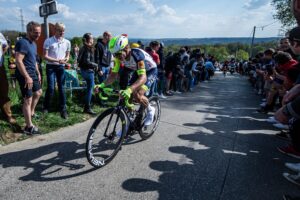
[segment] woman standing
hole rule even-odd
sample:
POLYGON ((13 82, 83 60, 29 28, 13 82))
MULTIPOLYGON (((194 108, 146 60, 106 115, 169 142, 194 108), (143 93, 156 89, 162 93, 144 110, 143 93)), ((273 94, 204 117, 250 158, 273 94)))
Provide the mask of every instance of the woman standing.
POLYGON ((80 49, 78 57, 78 63, 79 67, 81 70, 81 74, 82 76, 85 80, 87 84, 86 94, 85 101, 84 112, 90 114, 96 114, 91 108, 91 103, 92 95, 94 84, 94 71, 97 70, 97 63, 95 63, 94 56, 94 49, 93 44, 94 40, 92 34, 90 33, 85 33, 83 36, 83 47, 80 49))

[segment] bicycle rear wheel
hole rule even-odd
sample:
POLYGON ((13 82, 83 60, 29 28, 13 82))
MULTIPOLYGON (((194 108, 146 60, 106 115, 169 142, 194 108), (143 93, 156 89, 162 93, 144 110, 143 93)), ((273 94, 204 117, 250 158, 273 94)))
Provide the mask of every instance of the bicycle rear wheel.
POLYGON ((110 162, 116 155, 120 149, 126 133, 126 120, 124 112, 121 110, 117 110, 114 108, 110 108, 105 111, 99 116, 98 116, 90 129, 87 137, 86 146, 86 157, 90 164, 96 168, 100 168, 104 166, 110 162))
MULTIPOLYGON (((143 127, 139 130, 139 134, 141 138, 145 140, 151 137, 158 127, 160 121, 161 111, 161 107, 159 99, 157 96, 153 96, 149 98, 149 105, 156 109, 155 110, 154 119, 152 124, 148 126, 143 125, 143 127)), ((144 120, 147 114, 147 109, 145 109, 143 115, 143 122, 144 124, 144 120)))

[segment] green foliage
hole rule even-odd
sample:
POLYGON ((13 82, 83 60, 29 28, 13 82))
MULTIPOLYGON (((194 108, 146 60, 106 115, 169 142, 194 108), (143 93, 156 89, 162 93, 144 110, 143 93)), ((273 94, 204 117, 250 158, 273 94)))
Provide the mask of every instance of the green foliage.
POLYGON ((11 44, 16 44, 16 41, 17 37, 21 36, 20 35, 20 34, 24 34, 23 35, 27 33, 21 33, 17 31, 13 30, 4 30, 0 32, 6 37, 7 35, 8 37, 11 41, 11 44))
POLYGON ((236 55, 236 59, 241 60, 248 60, 249 58, 249 53, 244 50, 241 49, 237 51, 236 55))
POLYGON ((287 29, 292 27, 296 25, 296 21, 293 15, 291 8, 291 1, 293 0, 272 0, 272 4, 274 7, 276 11, 276 14, 274 14, 274 18, 279 20, 282 23, 283 27, 287 28, 287 29))
POLYGON ((74 47, 75 44, 79 46, 82 46, 82 37, 74 37, 69 41, 71 42, 71 46, 74 47))
MULTIPOLYGON (((217 59, 218 61, 222 62, 225 60, 229 59, 229 57, 235 57, 240 60, 248 60, 251 47, 250 49, 250 44, 238 43, 230 43, 226 44, 218 44, 210 45, 206 44, 200 45, 194 45, 189 47, 192 49, 200 48, 202 53, 205 53, 206 55, 210 54, 214 55, 217 59)), ((253 55, 257 55, 256 54, 269 48, 276 48, 277 42, 275 41, 271 41, 273 42, 255 43, 254 42, 253 51, 253 55)), ((178 52, 180 47, 181 46, 175 45, 170 45, 165 47, 165 53, 166 53, 170 51, 174 52, 178 52)))
POLYGON ((228 51, 227 51, 226 47, 222 46, 223 47, 219 47, 209 46, 208 48, 207 46, 206 52, 207 54, 214 55, 217 60, 219 60, 223 61, 227 59, 228 59, 229 55, 228 51))

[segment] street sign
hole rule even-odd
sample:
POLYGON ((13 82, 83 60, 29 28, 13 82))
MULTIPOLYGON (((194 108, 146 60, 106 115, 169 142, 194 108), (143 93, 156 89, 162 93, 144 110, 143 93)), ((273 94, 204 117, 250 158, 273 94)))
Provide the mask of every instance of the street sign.
POLYGON ((44 17, 47 16, 47 8, 46 4, 44 4, 39 7, 39 11, 40 17, 44 17))
POLYGON ((57 2, 52 0, 51 1, 47 0, 41 0, 41 2, 46 2, 42 4, 39 8, 39 13, 41 17, 46 17, 50 15, 56 14, 58 13, 57 8, 57 2))
POLYGON ((41 4, 49 3, 50 2, 54 0, 41 0, 41 4))

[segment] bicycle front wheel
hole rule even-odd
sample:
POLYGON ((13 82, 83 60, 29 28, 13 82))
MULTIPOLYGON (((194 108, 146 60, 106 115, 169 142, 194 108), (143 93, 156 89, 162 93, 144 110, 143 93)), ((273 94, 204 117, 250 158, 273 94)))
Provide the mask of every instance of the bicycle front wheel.
POLYGON ((110 162, 116 155, 120 149, 126 133, 126 120, 124 111, 112 108, 105 111, 98 117, 96 119, 89 131, 86 143, 86 155, 88 160, 90 164, 96 168, 100 168, 104 166, 110 162))
MULTIPOLYGON (((151 125, 147 126, 143 125, 143 127, 139 130, 139 134, 141 138, 145 140, 151 137, 158 127, 160 121, 161 111, 161 105, 158 97, 157 96, 153 96, 149 98, 149 105, 155 109, 155 112, 153 121, 151 125)), ((143 114, 144 118, 146 117, 147 113, 147 109, 145 109, 143 114)))

